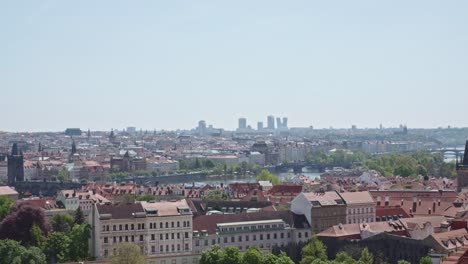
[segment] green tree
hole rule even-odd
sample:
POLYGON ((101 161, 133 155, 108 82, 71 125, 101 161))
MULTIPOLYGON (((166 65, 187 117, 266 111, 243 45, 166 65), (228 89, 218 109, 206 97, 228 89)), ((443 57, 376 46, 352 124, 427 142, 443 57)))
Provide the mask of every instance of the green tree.
POLYGON ((87 260, 89 256, 88 252, 89 244, 89 240, 91 237, 91 227, 87 224, 82 224, 80 225, 74 225, 71 231, 69 236, 71 241, 69 249, 69 259, 72 261, 80 261, 87 260))
POLYGON ((263 170, 257 175, 256 180, 259 181, 269 181, 274 185, 276 185, 280 183, 280 181, 279 177, 271 173, 267 170, 263 170))
POLYGON ((405 260, 400 260, 399 259, 398 264, 411 264, 411 263, 405 260))
POLYGON ((15 203, 16 202, 12 199, 8 197, 4 196, 0 196, 0 222, 8 215, 9 215, 15 203))
POLYGON ((337 253, 335 258, 335 262, 346 264, 352 264, 356 262, 350 255, 345 252, 340 252, 338 253, 337 253))
POLYGON ((428 256, 424 256, 426 257, 422 257, 420 260, 420 264, 432 264, 432 261, 430 257, 428 256))
POLYGON ((278 255, 275 263, 276 264, 294 264, 294 263, 291 259, 291 258, 286 255, 285 252, 281 252, 279 256, 278 255))
POLYGON ((245 252, 242 257, 242 263, 245 264, 262 264, 262 260, 263 256, 259 249, 255 247, 249 247, 245 252))
POLYGON ((207 194, 203 196, 203 200, 206 201, 220 201, 227 200, 228 198, 227 194, 224 192, 220 190, 214 190, 207 193, 207 194))
POLYGON ((18 241, 11 240, 5 239, 7 240, 0 240, 0 257, 1 263, 20 264, 24 263, 37 264, 46 264, 46 258, 44 254, 40 249, 35 247, 31 247, 28 249, 22 246, 18 241))
POLYGON ((112 257, 110 263, 113 264, 143 264, 145 263, 145 259, 143 255, 142 254, 141 248, 137 245, 132 243, 124 242, 126 243, 120 243, 117 249, 117 254, 112 257))
POLYGON ((219 245, 215 245, 202 252, 199 264, 219 264, 221 260, 222 256, 222 251, 219 245))
POLYGON ((313 260, 318 259, 323 260, 327 260, 327 249, 325 245, 315 236, 313 236, 307 245, 303 247, 301 254, 303 258, 300 263, 303 264, 307 264, 312 262, 313 260))
POLYGON ((373 256, 369 251, 367 248, 364 248, 362 252, 361 251, 361 256, 359 260, 361 262, 364 264, 373 264, 374 261, 373 256))
POLYGON ((22 263, 35 264, 45 264, 46 262, 46 257, 42 250, 39 248, 35 247, 31 247, 26 250, 25 254, 22 255, 22 263))
POLYGON ((31 229, 32 243, 32 245, 39 248, 43 248, 45 240, 44 234, 43 233, 39 226, 36 224, 34 224, 31 229))
POLYGON ((69 246, 71 242, 70 238, 65 234, 61 232, 53 232, 48 238, 45 247, 44 251, 45 251, 49 259, 52 263, 59 262, 64 262, 68 260, 69 260, 69 246))
POLYGON ((69 233, 74 224, 74 219, 71 215, 64 213, 62 214, 57 214, 52 217, 50 221, 53 231, 60 232, 67 234, 69 233))
POLYGON ((80 225, 84 223, 85 223, 85 219, 84 214, 80 206, 76 209, 74 216, 74 224, 76 224, 80 225))
POLYGON ((204 162, 206 163, 203 165, 207 168, 214 168, 216 165, 212 160, 208 159, 204 162))
POLYGON ((70 177, 68 172, 64 169, 60 171, 57 176, 57 180, 59 180, 61 182, 66 182, 70 181, 70 177))
POLYGON ((220 264, 237 264, 241 263, 241 255, 238 248, 237 247, 229 246, 224 248, 222 253, 221 256, 220 264))

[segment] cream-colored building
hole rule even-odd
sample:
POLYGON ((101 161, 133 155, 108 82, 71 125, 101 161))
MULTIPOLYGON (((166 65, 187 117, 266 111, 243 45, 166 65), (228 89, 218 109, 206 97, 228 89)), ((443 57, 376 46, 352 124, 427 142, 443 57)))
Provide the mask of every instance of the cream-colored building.
POLYGON ((93 235, 93 255, 98 259, 111 257, 115 253, 119 243, 126 242, 131 242, 139 245, 145 255, 172 255, 187 254, 192 252, 192 213, 185 199, 177 201, 149 202, 144 202, 132 204, 97 204, 92 215, 93 235))
POLYGON ((362 223, 366 223, 375 222, 376 207, 376 203, 374 202, 373 198, 367 190, 362 192, 348 192, 338 193, 341 197, 345 203, 347 207, 346 216, 346 224, 362 223))

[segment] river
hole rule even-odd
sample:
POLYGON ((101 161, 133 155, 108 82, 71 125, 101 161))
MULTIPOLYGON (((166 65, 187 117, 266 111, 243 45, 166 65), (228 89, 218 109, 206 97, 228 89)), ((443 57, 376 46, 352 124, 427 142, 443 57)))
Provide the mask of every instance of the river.
MULTIPOLYGON (((221 185, 219 184, 224 183, 245 182, 256 182, 256 177, 254 176, 248 176, 246 177, 230 177, 225 180, 224 180, 220 178, 208 178, 202 182, 196 183, 199 184, 204 184, 221 185)), ((319 173, 315 171, 308 171, 305 167, 302 174, 300 175, 304 175, 312 179, 314 179, 318 177, 320 177, 320 173, 319 173)), ((288 178, 294 177, 294 174, 291 169, 291 171, 283 173, 279 173, 275 174, 278 175, 282 182, 283 181, 287 181, 288 178)))

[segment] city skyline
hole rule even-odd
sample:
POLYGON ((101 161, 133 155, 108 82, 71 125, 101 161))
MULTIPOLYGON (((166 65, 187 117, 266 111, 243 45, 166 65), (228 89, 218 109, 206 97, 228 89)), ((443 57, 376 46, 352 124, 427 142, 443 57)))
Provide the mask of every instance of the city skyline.
POLYGON ((400 1, 386 2, 359 1, 334 3, 301 1, 293 4, 271 1, 225 3, 211 2, 193 3, 189 2, 118 4, 112 1, 76 2, 30 1, 28 5, 14 1, 0 2, 0 87, 3 115, 0 131, 61 131, 67 127, 80 127, 84 129, 105 130, 130 126, 172 130, 193 128, 199 120, 231 130, 237 128, 237 119, 245 115, 250 120, 263 121, 268 114, 290 117, 289 127, 360 127, 395 126, 406 123, 410 127, 468 126, 464 113, 468 111, 463 99, 468 97, 466 70, 468 66, 468 18, 466 14, 468 3, 461 1, 442 3, 435 1, 400 1))

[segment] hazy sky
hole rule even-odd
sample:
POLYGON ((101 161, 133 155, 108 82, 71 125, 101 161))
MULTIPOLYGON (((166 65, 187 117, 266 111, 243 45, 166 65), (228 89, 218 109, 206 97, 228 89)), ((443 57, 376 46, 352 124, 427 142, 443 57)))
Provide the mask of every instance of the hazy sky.
POLYGON ((246 117, 252 126, 269 114, 289 117, 290 126, 349 127, 354 123, 359 127, 395 126, 405 122, 409 127, 468 126, 468 1, 378 1, 374 0, 364 1, 271 1, 114 1, 12 1, 2 0, 0 6, 0 131, 56 131, 71 127, 107 130, 131 125, 151 129, 193 128, 201 118, 217 127, 236 128, 238 117, 246 117))

